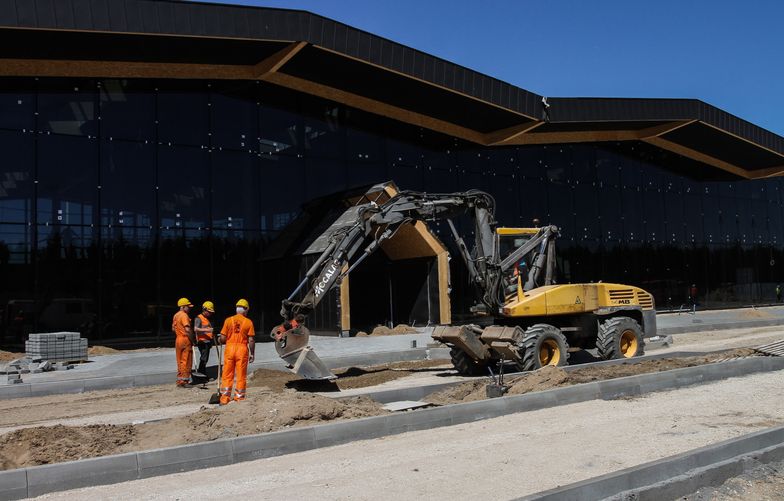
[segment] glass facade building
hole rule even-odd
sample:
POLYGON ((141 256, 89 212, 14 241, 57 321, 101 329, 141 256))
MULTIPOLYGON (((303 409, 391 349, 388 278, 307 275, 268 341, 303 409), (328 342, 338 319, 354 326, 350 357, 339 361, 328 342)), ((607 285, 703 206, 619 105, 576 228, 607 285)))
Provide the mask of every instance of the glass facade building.
MULTIPOLYGON (((2 77, 0 81, 0 299, 2 334, 7 342, 19 342, 28 331, 76 329, 93 339, 157 336, 168 333, 176 299, 185 295, 197 303, 210 298, 227 315, 238 297, 247 297, 260 332, 268 330, 278 319, 279 302, 294 288, 308 260, 280 252, 280 238, 295 231, 304 207, 323 197, 392 179, 401 189, 446 192, 477 188, 490 192, 497 200, 499 222, 506 226, 530 226, 534 218, 559 226, 558 259, 560 282, 614 281, 643 287, 654 294, 659 310, 685 304, 692 283, 704 307, 773 302, 775 285, 784 279, 784 220, 781 178, 747 180, 686 165, 679 156, 636 141, 487 147, 268 83, 246 80, 114 79, 2 77)), ((458 317, 474 297, 464 282, 459 260, 452 260, 453 310, 458 317)), ((337 330, 336 312, 327 307, 312 320, 316 329, 337 330)), ((409 322, 402 311, 399 317, 377 321, 409 322)))

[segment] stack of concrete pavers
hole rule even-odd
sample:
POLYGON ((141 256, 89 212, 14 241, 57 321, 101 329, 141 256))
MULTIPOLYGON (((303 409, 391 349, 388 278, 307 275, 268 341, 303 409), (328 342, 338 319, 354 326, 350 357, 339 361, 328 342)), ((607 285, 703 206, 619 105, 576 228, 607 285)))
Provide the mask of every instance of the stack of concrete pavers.
POLYGON ((80 338, 79 332, 58 332, 54 333, 40 333, 30 334, 25 346, 26 357, 34 361, 64 362, 73 361, 86 361, 88 358, 88 340, 85 338, 80 338))

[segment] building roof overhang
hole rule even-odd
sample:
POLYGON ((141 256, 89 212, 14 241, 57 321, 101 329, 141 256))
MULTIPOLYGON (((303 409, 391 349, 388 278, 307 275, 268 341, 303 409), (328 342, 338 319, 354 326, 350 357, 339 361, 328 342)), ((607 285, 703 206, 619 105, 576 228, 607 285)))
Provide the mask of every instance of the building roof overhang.
POLYGON ((0 76, 217 79, 265 81, 486 146, 617 141, 640 141, 743 178, 762 178, 784 174, 784 138, 696 99, 569 98, 544 97, 486 75, 327 18, 304 11, 163 0, 0 0, 0 76))

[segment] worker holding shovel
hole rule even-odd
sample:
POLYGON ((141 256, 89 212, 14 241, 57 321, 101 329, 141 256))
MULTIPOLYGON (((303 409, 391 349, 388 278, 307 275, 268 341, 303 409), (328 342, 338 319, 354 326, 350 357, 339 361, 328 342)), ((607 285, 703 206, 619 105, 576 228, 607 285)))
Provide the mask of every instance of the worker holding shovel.
POLYGON ((246 299, 239 299, 236 304, 236 315, 230 317, 225 320, 219 339, 219 343, 225 345, 223 371, 220 389, 220 404, 225 405, 230 402, 233 386, 235 391, 234 400, 239 402, 245 399, 246 393, 247 370, 248 364, 254 362, 255 350, 255 332, 253 322, 246 316, 250 305, 246 299))

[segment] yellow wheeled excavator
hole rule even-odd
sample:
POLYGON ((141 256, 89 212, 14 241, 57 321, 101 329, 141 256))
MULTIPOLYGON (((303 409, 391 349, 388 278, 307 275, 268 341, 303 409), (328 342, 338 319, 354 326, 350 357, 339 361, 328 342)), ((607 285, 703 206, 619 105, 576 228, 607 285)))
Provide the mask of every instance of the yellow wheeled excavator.
POLYGON ((653 297, 641 288, 613 283, 556 284, 555 241, 560 231, 552 224, 539 228, 500 228, 495 219, 495 201, 490 194, 476 190, 446 194, 399 191, 391 181, 373 187, 340 217, 341 223, 332 227, 327 246, 291 295, 282 302, 283 323, 272 330, 278 352, 295 372, 314 380, 334 377, 307 345, 309 335, 303 321, 329 291, 403 226, 421 222, 446 221, 472 284, 479 292, 480 302, 471 309, 478 320, 474 324, 437 326, 431 337, 449 346, 452 362, 461 375, 486 375, 488 366, 504 361, 514 363, 522 370, 532 370, 548 365, 566 365, 572 348, 595 349, 600 358, 608 359, 638 356, 644 354, 644 338, 656 335, 656 320, 653 297), (464 215, 471 216, 474 224, 474 241, 470 250, 452 219, 464 215))

